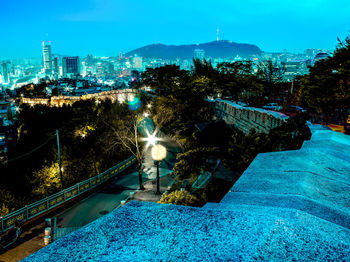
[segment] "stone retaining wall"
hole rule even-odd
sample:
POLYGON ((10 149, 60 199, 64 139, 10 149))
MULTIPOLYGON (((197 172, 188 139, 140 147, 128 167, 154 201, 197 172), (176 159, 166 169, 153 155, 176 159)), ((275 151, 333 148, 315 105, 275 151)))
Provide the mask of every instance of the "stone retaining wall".
POLYGON ((213 103, 212 104, 216 113, 217 117, 225 121, 227 124, 232 125, 236 128, 247 134, 253 129, 258 133, 264 133, 268 134, 271 129, 281 126, 289 117, 281 113, 263 109, 251 107, 245 107, 233 102, 226 100, 216 99, 208 101, 213 103))
POLYGON ((25 103, 31 105, 40 105, 57 106, 70 105, 77 101, 82 100, 95 99, 103 101, 109 98, 113 103, 118 100, 118 101, 123 102, 127 100, 132 100, 134 95, 138 92, 133 89, 121 89, 123 90, 118 90, 106 91, 92 94, 88 94, 79 96, 53 96, 50 98, 24 98, 26 97, 21 98, 21 103, 25 103))

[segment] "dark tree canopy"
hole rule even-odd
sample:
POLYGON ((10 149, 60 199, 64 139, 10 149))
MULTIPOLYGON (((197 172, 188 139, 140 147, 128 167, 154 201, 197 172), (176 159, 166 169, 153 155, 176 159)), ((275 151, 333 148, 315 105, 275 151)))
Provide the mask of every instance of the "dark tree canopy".
POLYGON ((347 128, 346 123, 346 119, 349 113, 350 105, 350 38, 348 37, 344 41, 340 41, 333 56, 320 61, 316 62, 314 66, 310 67, 310 73, 303 78, 302 79, 302 98, 310 109, 314 110, 317 113, 323 115, 324 121, 328 122, 334 118, 344 123, 345 130, 347 128))

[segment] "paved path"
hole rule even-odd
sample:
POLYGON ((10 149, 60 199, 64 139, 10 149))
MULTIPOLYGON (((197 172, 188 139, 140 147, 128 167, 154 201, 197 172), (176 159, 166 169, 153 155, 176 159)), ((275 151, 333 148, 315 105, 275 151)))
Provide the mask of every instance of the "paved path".
POLYGON ((32 228, 28 231, 22 234, 19 240, 16 244, 17 244, 17 246, 9 250, 3 254, 0 253, 0 262, 16 262, 26 257, 44 247, 44 243, 43 239, 44 235, 44 223, 41 224, 36 226, 32 228))
MULTIPOLYGON (((66 210, 57 217, 57 225, 61 227, 76 227, 85 225, 99 218, 113 210, 119 206, 121 200, 125 200, 131 191, 135 191, 139 188, 138 181, 138 175, 134 167, 125 172, 120 178, 116 178, 113 180, 101 190, 95 193, 66 210)), ((142 179, 147 180, 147 175, 144 175, 142 179)))

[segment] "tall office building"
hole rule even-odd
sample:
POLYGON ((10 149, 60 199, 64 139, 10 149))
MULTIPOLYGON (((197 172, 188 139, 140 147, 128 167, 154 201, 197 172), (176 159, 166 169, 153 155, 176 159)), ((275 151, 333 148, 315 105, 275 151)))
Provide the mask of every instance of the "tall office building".
POLYGON ((4 84, 5 83, 9 83, 9 80, 8 67, 6 62, 2 62, 1 65, 1 71, 4 84))
POLYGON ((51 41, 43 41, 42 44, 43 59, 44 69, 46 74, 52 74, 52 65, 51 48, 51 41))
POLYGON ((57 79, 59 75, 59 67, 58 63, 59 57, 54 57, 52 60, 52 66, 54 77, 57 79))
POLYGON ((79 57, 77 56, 73 56, 75 57, 63 57, 62 62, 62 72, 64 77, 66 77, 72 75, 76 75, 80 74, 80 68, 79 57))
POLYGON ((198 59, 203 60, 205 57, 205 51, 202 49, 195 49, 194 52, 194 59, 198 59))

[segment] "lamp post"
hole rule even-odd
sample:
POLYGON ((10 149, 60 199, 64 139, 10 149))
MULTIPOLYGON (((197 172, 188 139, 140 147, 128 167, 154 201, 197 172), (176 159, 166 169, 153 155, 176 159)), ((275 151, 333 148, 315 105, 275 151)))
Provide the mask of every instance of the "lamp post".
POLYGON ((63 178, 62 173, 63 169, 61 163, 60 145, 59 138, 59 133, 58 129, 56 130, 57 142, 58 154, 59 166, 59 170, 61 185, 61 192, 64 189, 63 184, 63 178))
POLYGON ((159 175, 159 161, 163 160, 166 156, 166 154, 167 152, 165 147, 159 144, 158 144, 152 147, 152 157, 156 162, 157 170, 157 174, 156 178, 157 182, 157 189, 156 194, 160 194, 160 190, 159 175))

